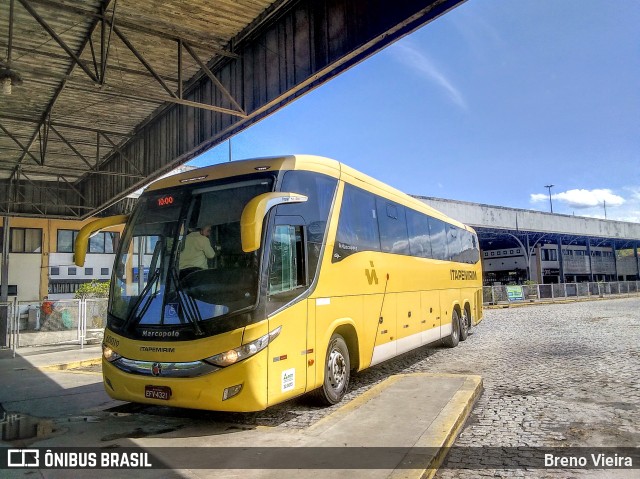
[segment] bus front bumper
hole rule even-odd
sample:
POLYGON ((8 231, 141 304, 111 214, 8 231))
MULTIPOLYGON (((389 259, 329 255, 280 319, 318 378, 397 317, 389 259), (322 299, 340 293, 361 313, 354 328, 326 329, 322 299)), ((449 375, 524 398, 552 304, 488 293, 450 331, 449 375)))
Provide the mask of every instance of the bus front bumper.
POLYGON ((222 411, 247 412, 263 410, 267 407, 267 374, 266 351, 262 351, 254 356, 238 363, 201 376, 193 377, 170 377, 154 376, 135 374, 123 371, 103 358, 102 364, 104 388, 113 399, 139 403, 207 410, 222 411))

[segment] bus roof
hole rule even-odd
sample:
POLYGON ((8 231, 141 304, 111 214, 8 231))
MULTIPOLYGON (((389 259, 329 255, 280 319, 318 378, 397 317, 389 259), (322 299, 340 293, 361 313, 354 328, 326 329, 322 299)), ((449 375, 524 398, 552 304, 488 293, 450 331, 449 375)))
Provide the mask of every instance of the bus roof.
POLYGON ((151 191, 177 186, 191 184, 253 173, 258 171, 299 170, 313 171, 329 175, 383 196, 407 206, 443 220, 462 228, 473 231, 470 227, 447 216, 421 201, 404 193, 349 166, 329 158, 312 155, 300 155, 296 154, 234 161, 199 168, 164 178, 153 183, 146 190, 151 191))

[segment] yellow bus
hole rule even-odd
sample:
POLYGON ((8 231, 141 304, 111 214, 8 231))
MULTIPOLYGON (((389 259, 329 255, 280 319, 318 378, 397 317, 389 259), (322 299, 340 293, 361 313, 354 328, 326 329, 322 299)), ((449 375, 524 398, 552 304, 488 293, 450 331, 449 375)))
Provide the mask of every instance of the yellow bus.
POLYGON ((144 192, 131 215, 99 219, 81 230, 76 245, 76 263, 82 264, 88 236, 99 229, 127 221, 115 262, 103 348, 103 378, 109 396, 119 400, 190 408, 229 411, 257 411, 310 391, 327 406, 339 402, 347 391, 351 374, 420 346, 440 342, 454 348, 482 318, 481 267, 477 237, 473 230, 411 197, 332 159, 299 155, 232 162, 194 170, 157 181, 144 192))

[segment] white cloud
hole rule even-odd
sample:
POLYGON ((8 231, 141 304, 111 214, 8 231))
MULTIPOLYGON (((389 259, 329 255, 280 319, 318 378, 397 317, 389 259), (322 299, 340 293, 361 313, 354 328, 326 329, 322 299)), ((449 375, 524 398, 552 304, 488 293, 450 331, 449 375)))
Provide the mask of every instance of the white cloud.
POLYGON ((395 59, 412 69, 423 77, 434 83, 445 91, 452 102, 464 109, 467 108, 466 103, 461 93, 424 53, 420 51, 407 40, 394 44, 391 51, 395 53, 395 59))
MULTIPOLYGON (((609 189, 595 189, 591 190, 577 189, 551 195, 554 207, 554 212, 564 214, 572 214, 586 217, 605 218, 605 206, 606 208, 606 219, 613 220, 640 223, 640 187, 623 187, 624 197, 615 194, 609 189)), ((549 205, 549 199, 548 194, 539 193, 530 195, 531 203, 540 204, 541 210, 548 211, 549 205)))
POLYGON ((635 201, 639 203, 640 203, 640 187, 625 187, 627 188, 623 188, 631 193, 630 194, 631 201, 635 201))
MULTIPOLYGON (((573 189, 565 192, 555 193, 551 195, 552 200, 566 203, 569 207, 581 209, 602 206, 606 203, 606 207, 615 207, 623 205, 626 200, 622 197, 613 193, 610 189, 595 189, 591 190, 581 189, 573 189)), ((531 201, 534 203, 548 201, 548 195, 542 194, 531 194, 531 201)))

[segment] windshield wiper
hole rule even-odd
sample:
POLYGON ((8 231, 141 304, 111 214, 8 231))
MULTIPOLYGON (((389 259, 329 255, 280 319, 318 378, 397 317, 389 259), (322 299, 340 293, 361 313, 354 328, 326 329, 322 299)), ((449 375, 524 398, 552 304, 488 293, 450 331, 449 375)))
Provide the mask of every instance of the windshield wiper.
POLYGON ((142 318, 148 309, 153 299, 157 296, 158 292, 156 290, 153 294, 148 294, 151 289, 159 278, 160 268, 156 268, 149 278, 147 283, 141 292, 132 310, 132 312, 124 325, 124 329, 134 320, 136 325, 142 318))
POLYGON ((179 303, 184 316, 187 320, 187 321, 193 325, 194 333, 198 336, 205 334, 200 327, 199 323, 202 319, 197 305, 194 299, 184 292, 181 287, 179 282, 179 278, 175 268, 172 268, 172 278, 175 285, 179 303))

